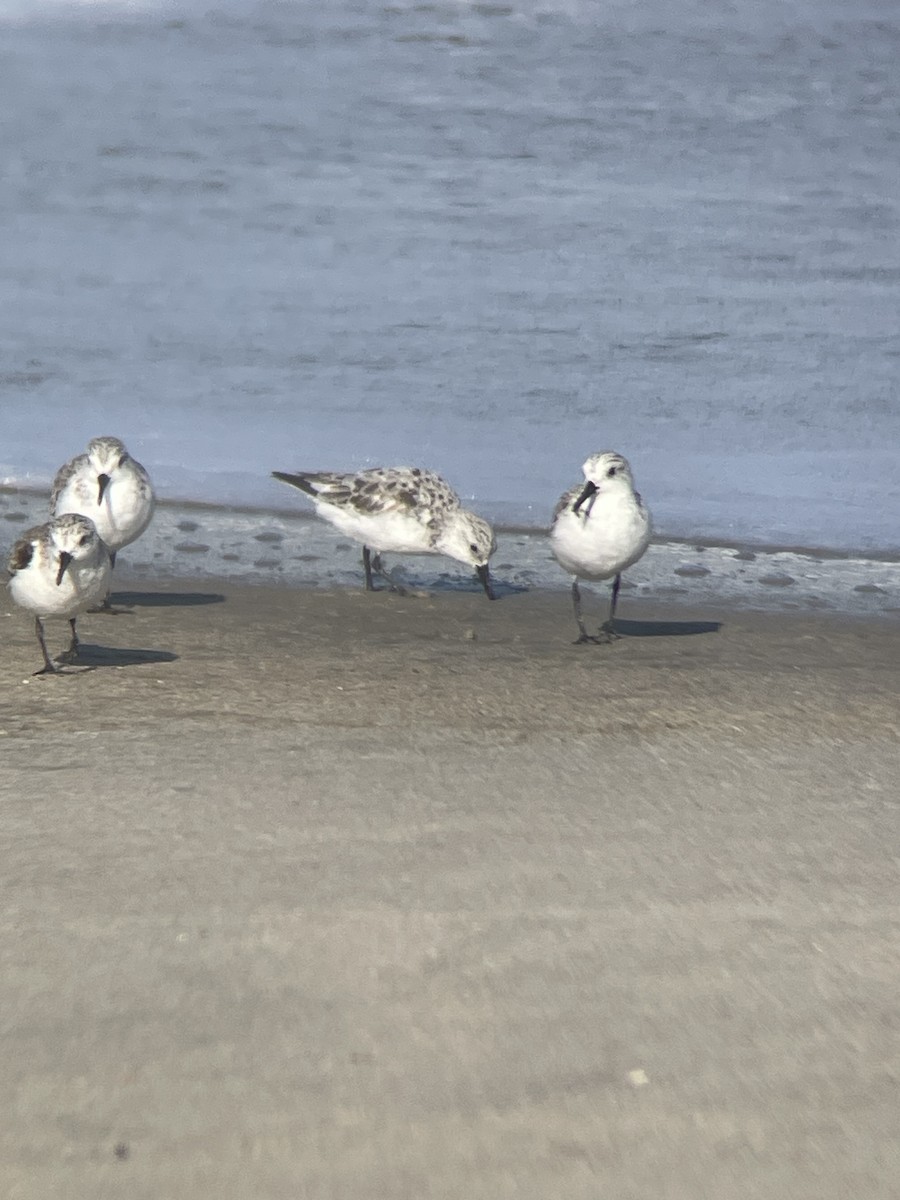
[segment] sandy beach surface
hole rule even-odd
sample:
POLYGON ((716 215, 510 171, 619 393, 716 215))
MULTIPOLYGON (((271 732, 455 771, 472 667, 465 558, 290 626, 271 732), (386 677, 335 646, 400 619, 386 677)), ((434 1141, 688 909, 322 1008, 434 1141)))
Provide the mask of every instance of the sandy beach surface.
POLYGON ((610 647, 576 647, 567 593, 516 592, 492 604, 473 590, 410 599, 355 590, 280 590, 181 580, 153 585, 116 580, 123 616, 82 618, 85 672, 33 679, 40 657, 29 618, 3 596, 0 682, 3 885, 0 991, 5 1063, 0 1076, 2 1195, 9 1200, 132 1200, 597 1199, 821 1200, 896 1196, 900 1171, 900 923, 897 834, 900 726, 900 620, 672 609, 623 595, 623 638, 610 647))

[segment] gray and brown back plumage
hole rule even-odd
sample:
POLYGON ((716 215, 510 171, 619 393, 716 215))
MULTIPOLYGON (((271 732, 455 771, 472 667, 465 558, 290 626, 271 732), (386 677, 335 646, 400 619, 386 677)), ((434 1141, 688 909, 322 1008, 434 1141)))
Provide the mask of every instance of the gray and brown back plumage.
POLYGON ((34 554, 35 544, 40 538, 46 536, 46 526, 35 526, 25 531, 17 540, 11 549, 7 559, 7 569, 10 576, 14 575, 19 571, 24 570, 31 562, 34 554))
POLYGON ((60 496, 75 475, 88 469, 90 461, 89 455, 85 453, 75 457, 62 466, 58 471, 53 482, 50 501, 50 511, 54 514, 60 496))
POLYGON ((272 473, 275 478, 296 487, 321 503, 350 510, 364 517, 394 512, 404 514, 427 526, 450 511, 460 509, 460 498, 442 477, 427 469, 403 467, 395 468, 378 467, 351 473, 324 472, 272 473))
POLYGON ((585 487, 583 483, 574 486, 565 492, 559 499, 554 509, 553 514, 552 523, 556 521, 560 514, 573 505, 585 487))

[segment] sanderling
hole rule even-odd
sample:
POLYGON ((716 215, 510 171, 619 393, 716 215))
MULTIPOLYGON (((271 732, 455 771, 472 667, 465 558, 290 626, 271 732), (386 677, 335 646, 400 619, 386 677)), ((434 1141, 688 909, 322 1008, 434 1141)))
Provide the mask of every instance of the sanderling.
MULTIPOLYGON (((155 507, 155 497, 150 478, 144 467, 131 457, 123 443, 118 438, 106 436, 91 439, 87 453, 75 457, 59 470, 54 481, 51 497, 51 513, 56 516, 65 513, 80 513, 90 518, 108 549, 113 567, 118 551, 138 538, 149 525, 155 507)), ((110 610, 108 595, 103 602, 104 609, 110 610)))
POLYGON ((317 514, 363 545, 363 563, 367 590, 374 590, 373 571, 385 578, 393 590, 404 592, 382 565, 381 553, 443 554, 473 567, 489 599, 494 599, 488 564, 496 544, 490 524, 461 506, 460 498, 438 474, 419 468, 372 468, 347 474, 324 472, 273 473, 274 477, 303 491, 315 501, 317 514))
POLYGON ((586 483, 574 487, 562 495, 555 509, 550 530, 551 548, 560 565, 573 575, 572 594, 574 612, 580 635, 576 643, 610 641, 615 635, 613 623, 621 580, 621 573, 643 555, 650 541, 651 523, 650 515, 639 494, 635 491, 630 467, 627 461, 617 453, 606 451, 591 455, 583 465, 586 483), (602 638, 588 635, 581 614, 579 580, 599 581, 614 578, 609 616, 600 631, 602 638))
POLYGON ((64 514, 25 532, 13 546, 7 564, 11 577, 8 586, 14 602, 35 614, 35 627, 45 664, 36 674, 57 673, 59 669, 49 656, 45 642, 43 621, 47 618, 69 618, 72 641, 60 660, 71 662, 77 654, 79 644, 76 631, 76 614, 102 599, 107 590, 111 565, 110 556, 92 521, 81 514, 64 514))

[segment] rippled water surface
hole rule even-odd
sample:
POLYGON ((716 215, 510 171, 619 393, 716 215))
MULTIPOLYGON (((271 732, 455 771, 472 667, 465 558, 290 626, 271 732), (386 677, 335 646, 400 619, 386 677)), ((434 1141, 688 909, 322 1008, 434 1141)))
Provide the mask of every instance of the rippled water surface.
POLYGON ((42 483, 94 433, 119 433, 171 497, 285 507, 292 497, 267 477, 270 469, 418 462, 441 469, 478 508, 495 517, 539 526, 590 450, 613 446, 627 455, 663 534, 863 548, 899 547, 900 9, 868 0, 680 4, 521 0, 502 4, 317 2, 101 6, 0 3, 0 102, 3 106, 0 285, 0 476, 9 483, 42 483))

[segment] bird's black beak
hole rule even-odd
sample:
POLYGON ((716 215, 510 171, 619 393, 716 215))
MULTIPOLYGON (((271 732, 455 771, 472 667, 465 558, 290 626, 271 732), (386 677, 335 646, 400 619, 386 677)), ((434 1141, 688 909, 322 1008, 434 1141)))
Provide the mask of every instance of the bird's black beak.
POLYGON ((100 474, 98 477, 98 484, 99 486, 97 502, 98 506, 102 503, 105 492, 110 482, 110 477, 106 474, 100 474))
POLYGON ((595 495, 598 489, 594 482, 588 481, 573 506, 573 513, 578 514, 580 508, 587 500, 595 495))
POLYGON ((66 571, 72 560, 72 556, 69 552, 61 551, 59 555, 59 566, 56 579, 56 586, 60 586, 66 571))
POLYGON ((493 590, 488 565, 484 564, 476 567, 476 573, 478 578, 482 585, 489 600, 495 600, 496 596, 493 590))

